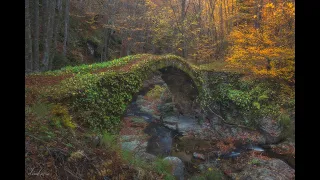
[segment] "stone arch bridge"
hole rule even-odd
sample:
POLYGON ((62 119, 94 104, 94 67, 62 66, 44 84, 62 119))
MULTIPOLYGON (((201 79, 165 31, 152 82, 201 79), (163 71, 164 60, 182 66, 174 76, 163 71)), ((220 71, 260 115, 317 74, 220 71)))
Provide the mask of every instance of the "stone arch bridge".
POLYGON ((162 78, 168 86, 171 93, 175 100, 175 102, 181 112, 187 114, 191 112, 195 104, 197 104, 196 99, 199 95, 205 92, 208 73, 213 73, 202 70, 197 66, 190 64, 182 58, 174 55, 162 55, 138 54, 140 55, 129 56, 107 62, 92 64, 94 65, 84 65, 73 67, 67 67, 60 70, 46 72, 28 75, 25 77, 26 83, 26 89, 38 88, 41 93, 46 97, 48 101, 65 105, 74 115, 72 117, 82 119, 87 123, 97 128, 113 128, 120 122, 120 118, 127 106, 131 101, 135 94, 143 88, 143 82, 149 78, 156 72, 161 72, 162 78))

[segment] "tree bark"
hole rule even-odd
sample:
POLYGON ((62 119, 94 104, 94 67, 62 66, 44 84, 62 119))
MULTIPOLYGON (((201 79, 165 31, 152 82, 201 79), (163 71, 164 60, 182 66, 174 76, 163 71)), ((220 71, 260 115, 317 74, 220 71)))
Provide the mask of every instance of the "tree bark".
POLYGON ((33 28, 33 62, 33 71, 39 71, 39 0, 34 0, 33 8, 34 10, 34 16, 32 28, 33 28))
POLYGON ((220 35, 219 39, 222 40, 224 37, 224 24, 223 15, 222 4, 222 0, 220 0, 220 12, 219 10, 220 18, 220 35))
POLYGON ((186 38, 184 24, 185 16, 186 0, 181 0, 181 26, 182 36, 183 46, 182 51, 182 55, 185 59, 187 56, 187 49, 186 38))
POLYGON ((55 56, 57 45, 57 38, 59 35, 60 25, 60 21, 62 14, 62 0, 57 0, 57 1, 56 5, 58 13, 53 13, 55 14, 54 19, 54 27, 53 42, 54 40, 53 44, 51 56, 49 60, 49 70, 52 70, 53 66, 53 60, 55 56))
POLYGON ((232 0, 232 5, 231 9, 233 9, 231 11, 233 16, 234 14, 234 0, 232 0))
POLYGON ((225 14, 225 26, 226 34, 228 34, 229 30, 229 22, 228 17, 229 13, 228 0, 224 0, 224 4, 225 14))
POLYGON ((29 8, 30 8, 29 4, 29 0, 25 0, 25 35, 25 69, 25 73, 29 73, 32 72, 32 41, 31 34, 30 17, 30 13, 29 8))
POLYGON ((108 48, 110 47, 108 47, 110 36, 109 38, 110 32, 110 28, 105 28, 104 35, 104 48, 102 61, 108 60, 107 59, 109 55, 108 52, 108 48))
POLYGON ((203 30, 203 28, 201 27, 202 23, 201 25, 202 21, 201 17, 202 13, 201 0, 198 0, 198 6, 199 12, 198 10, 199 15, 198 20, 198 28, 200 29, 199 36, 199 40, 202 34, 203 30))
POLYGON ((121 46, 120 57, 124 57, 126 55, 127 49, 127 39, 122 39, 122 40, 121 46))
POLYGON ((67 47, 68 34, 69 18, 69 5, 70 3, 69 2, 71 1, 67 0, 66 0, 65 15, 65 21, 64 36, 63 52, 64 57, 65 55, 66 57, 67 47))
POLYGON ((208 17, 210 24, 210 30, 209 28, 208 33, 210 32, 209 36, 211 36, 214 43, 215 42, 216 42, 218 37, 216 36, 218 36, 217 32, 217 28, 214 21, 215 20, 215 16, 214 12, 216 3, 218 1, 213 0, 209 0, 209 5, 210 3, 209 8, 210 8, 209 10, 208 17))
POLYGON ((49 51, 48 56, 48 61, 46 65, 46 70, 50 70, 50 62, 55 51, 55 49, 52 49, 53 38, 55 22, 55 14, 56 0, 51 0, 50 2, 50 6, 48 12, 49 10, 49 15, 48 32, 48 47, 49 51))
POLYGON ((41 67, 40 66, 41 71, 43 71, 47 70, 48 65, 49 53, 49 33, 49 29, 50 19, 49 15, 50 15, 49 11, 50 3, 49 4, 48 0, 43 0, 43 35, 43 44, 44 46, 43 55, 41 67))
POLYGON ((260 27, 260 25, 262 17, 261 12, 263 4, 263 0, 258 0, 256 4, 256 16, 257 16, 254 22, 254 25, 256 29, 259 29, 260 27))

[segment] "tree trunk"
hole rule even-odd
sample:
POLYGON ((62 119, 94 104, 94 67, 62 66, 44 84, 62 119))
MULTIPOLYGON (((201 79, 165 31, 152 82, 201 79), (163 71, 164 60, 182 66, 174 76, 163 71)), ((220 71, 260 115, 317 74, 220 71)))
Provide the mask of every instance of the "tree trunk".
POLYGON ((229 13, 228 0, 224 0, 224 4, 225 14, 225 26, 226 34, 228 34, 229 30, 229 22, 228 17, 229 13))
POLYGON ((54 40, 53 44, 51 56, 49 62, 49 70, 52 70, 53 66, 53 60, 56 52, 57 44, 57 38, 59 35, 60 25, 60 21, 62 13, 62 0, 57 0, 56 6, 58 11, 57 13, 53 13, 55 14, 54 27, 53 42, 54 40))
POLYGON ((30 24, 29 4, 29 0, 25 0, 25 35, 25 73, 29 73, 32 72, 32 42, 30 24))
POLYGON ((261 12, 263 4, 263 0, 258 0, 256 4, 256 16, 257 16, 254 22, 254 25, 256 29, 259 29, 260 27, 260 25, 262 17, 261 12))
POLYGON ((49 47, 48 60, 46 70, 50 70, 50 62, 55 51, 56 50, 52 48, 53 38, 55 22, 55 14, 56 0, 51 0, 53 1, 50 1, 49 15, 48 32, 48 49, 49 47))
POLYGON ((203 32, 203 29, 201 25, 203 24, 201 24, 202 22, 201 16, 202 14, 201 0, 198 0, 198 6, 199 10, 198 14, 199 12, 198 23, 198 27, 200 30, 198 38, 200 39, 201 36, 203 32))
POLYGON ((33 63, 33 71, 39 71, 39 0, 34 0, 33 9, 34 7, 34 18, 32 27, 33 29, 33 63))
POLYGON ((182 51, 182 55, 185 59, 187 56, 187 49, 186 38, 184 24, 185 16, 186 0, 181 0, 181 26, 182 36, 183 46, 182 51))
POLYGON ((217 1, 210 0, 209 2, 210 4, 210 9, 208 15, 209 17, 208 18, 210 23, 210 27, 212 27, 208 30, 208 34, 209 32, 212 34, 208 35, 212 37, 212 41, 215 42, 217 41, 217 35, 218 37, 217 31, 218 33, 217 28, 214 21, 215 21, 215 16, 214 12, 216 3, 217 1))
POLYGON ((108 47, 107 46, 107 33, 108 35, 107 31, 108 33, 108 28, 105 28, 104 31, 104 36, 103 49, 101 62, 105 61, 107 56, 108 47))
POLYGON ((232 15, 234 15, 234 0, 232 0, 232 5, 231 3, 232 8, 231 6, 232 11, 231 9, 232 15))
POLYGON ((106 50, 105 48, 106 52, 105 50, 106 55, 106 59, 104 60, 108 60, 109 56, 109 47, 111 36, 112 29, 108 28, 107 29, 106 34, 107 32, 106 37, 106 42, 105 46, 106 50))
POLYGON ((122 39, 122 40, 121 46, 120 57, 124 57, 126 55, 127 49, 127 39, 122 39))
POLYGON ((223 15, 222 4, 222 0, 220 0, 220 12, 219 10, 220 16, 220 36, 219 38, 221 41, 224 37, 224 26, 223 15))
POLYGON ((63 52, 63 55, 66 56, 67 48, 68 32, 69 20, 69 0, 66 0, 65 15, 65 21, 64 36, 63 52))
POLYGON ((41 71, 43 71, 47 70, 48 65, 49 53, 49 44, 48 40, 49 36, 49 27, 48 27, 50 23, 50 19, 49 15, 50 15, 49 11, 50 3, 49 4, 48 0, 43 0, 43 35, 43 44, 44 46, 43 55, 41 67, 41 71))

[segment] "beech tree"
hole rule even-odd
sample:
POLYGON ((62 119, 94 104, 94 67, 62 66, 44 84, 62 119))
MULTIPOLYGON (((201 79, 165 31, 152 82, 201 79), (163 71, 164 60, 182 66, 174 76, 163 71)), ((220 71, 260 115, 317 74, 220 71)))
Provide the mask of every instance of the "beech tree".
POLYGON ((50 70, 54 68, 53 64, 62 56, 65 65, 70 65, 72 61, 78 63, 87 63, 100 61, 107 61, 119 57, 141 53, 165 54, 170 53, 184 57, 188 61, 199 63, 210 63, 216 61, 226 61, 230 67, 247 70, 256 75, 285 77, 292 80, 294 68, 294 1, 290 0, 139 0, 135 1, 127 0, 55 0, 51 1, 45 0, 26 0, 25 25, 25 44, 26 52, 25 56, 26 72, 50 70), (88 57, 88 42, 94 47, 94 57, 88 57))
POLYGON ((233 44, 230 48, 230 53, 227 59, 229 66, 246 70, 247 73, 252 73, 253 75, 257 75, 261 77, 267 76, 276 77, 292 82, 294 81, 294 61, 295 57, 294 44, 294 15, 295 11, 294 4, 289 1, 284 1, 284 3, 277 3, 277 5, 271 2, 268 2, 262 5, 261 11, 257 16, 257 13, 253 13, 252 19, 251 23, 247 23, 241 24, 233 30, 229 38, 233 44), (259 15, 261 16, 259 21, 259 15), (258 20, 254 19, 258 18, 258 20))
POLYGON ((39 0, 33 0, 33 6, 32 6, 34 10, 34 15, 32 21, 32 40, 33 44, 32 48, 33 52, 33 71, 37 71, 41 70, 39 68, 39 0))
POLYGON ((68 34, 69 18, 69 7, 70 1, 68 0, 66 0, 65 11, 65 17, 64 22, 65 20, 64 27, 64 37, 63 48, 63 52, 64 56, 66 56, 67 50, 67 46, 68 34))
POLYGON ((30 15, 29 4, 29 0, 25 0, 25 43, 25 69, 26 73, 27 73, 31 72, 33 68, 32 67, 32 40, 31 36, 30 15))

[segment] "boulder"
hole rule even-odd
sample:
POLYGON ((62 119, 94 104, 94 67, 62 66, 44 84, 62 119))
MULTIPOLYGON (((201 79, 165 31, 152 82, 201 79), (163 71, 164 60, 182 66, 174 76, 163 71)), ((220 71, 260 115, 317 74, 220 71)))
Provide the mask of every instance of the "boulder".
POLYGON ((127 142, 123 142, 121 143, 122 149, 123 150, 133 151, 138 147, 139 143, 139 142, 138 140, 134 140, 134 141, 127 142))
POLYGON ((169 128, 174 130, 178 130, 180 132, 184 135, 191 131, 196 132, 203 132, 201 127, 195 119, 187 116, 180 116, 179 118, 175 116, 168 116, 163 119, 164 125, 169 128))
POLYGON ((278 143, 281 139, 281 134, 282 128, 281 128, 279 123, 278 123, 274 120, 273 120, 269 117, 265 117, 260 120, 260 129, 266 140, 266 143, 269 144, 278 143))
POLYGON ((165 103, 158 106, 159 111, 165 116, 170 115, 168 114, 173 114, 174 112, 174 105, 171 101, 170 103, 165 103))
POLYGON ((279 154, 283 154, 290 155, 294 156, 295 154, 295 143, 290 141, 284 141, 284 142, 274 145, 270 145, 271 150, 276 153, 279 154))
POLYGON ((252 158, 249 162, 243 169, 240 173, 234 173, 230 174, 233 178, 242 180, 249 179, 261 179, 268 180, 287 179, 294 179, 295 177, 295 170, 292 168, 287 164, 281 160, 279 159, 271 159, 265 160, 258 158, 252 158))
POLYGON ((182 161, 178 158, 173 156, 169 156, 163 159, 163 160, 168 162, 171 165, 172 169, 171 168, 172 175, 176 177, 177 179, 182 180, 184 179, 184 165, 182 161))
POLYGON ((147 162, 148 163, 150 163, 156 160, 157 158, 155 155, 145 152, 140 151, 135 154, 137 158, 141 158, 147 162))

